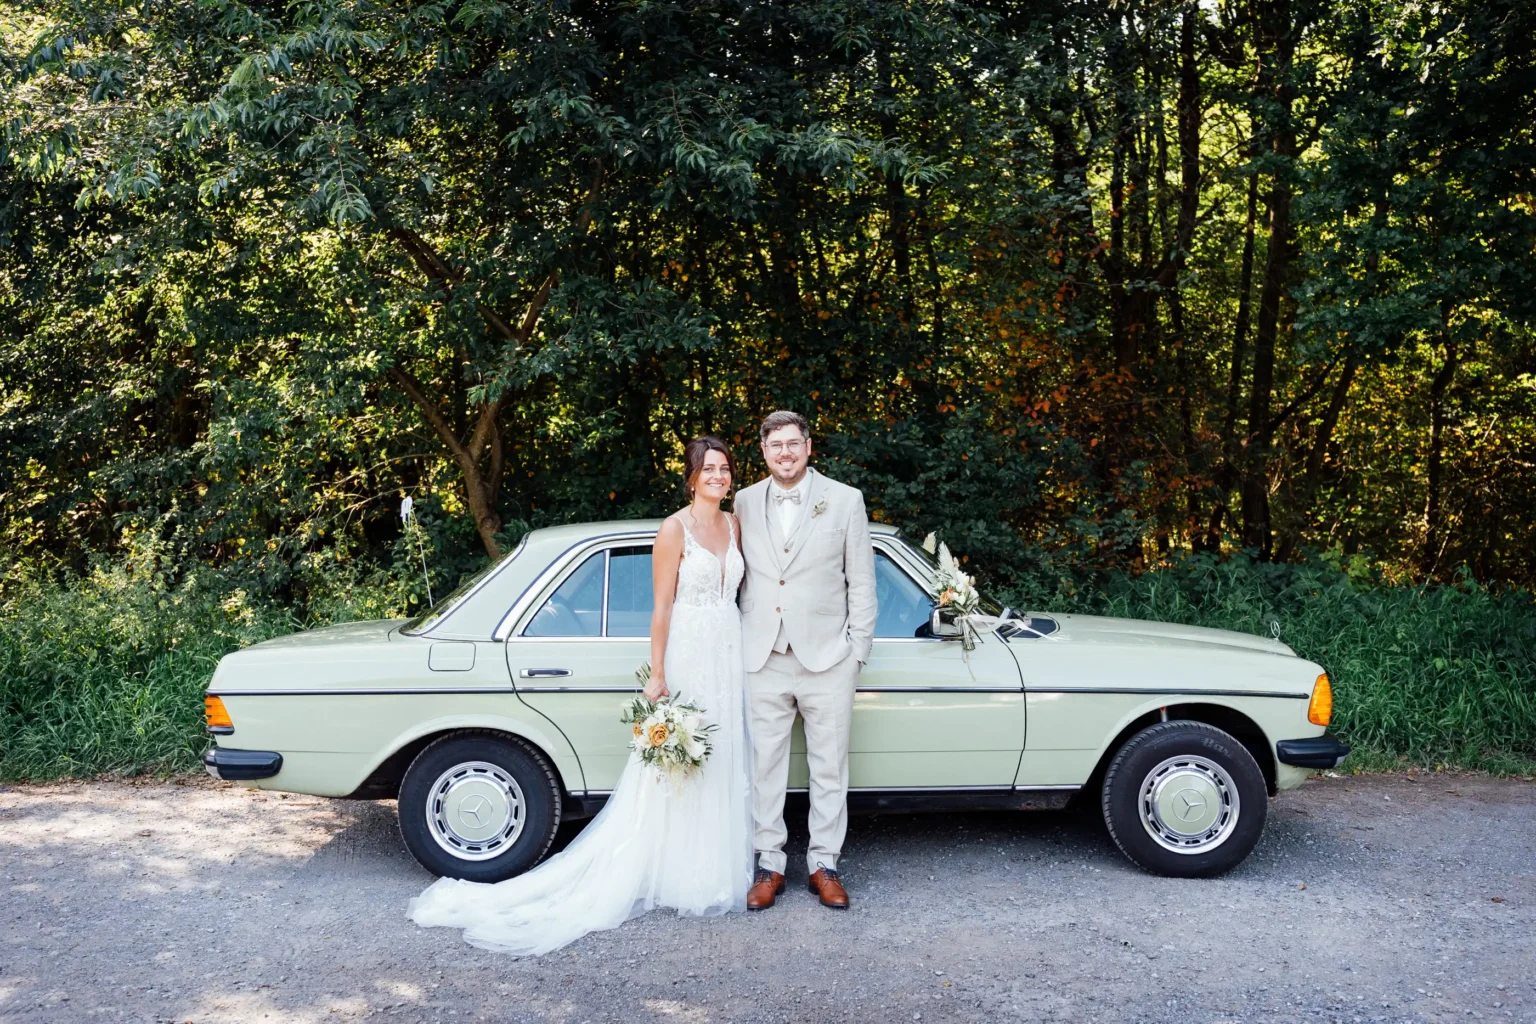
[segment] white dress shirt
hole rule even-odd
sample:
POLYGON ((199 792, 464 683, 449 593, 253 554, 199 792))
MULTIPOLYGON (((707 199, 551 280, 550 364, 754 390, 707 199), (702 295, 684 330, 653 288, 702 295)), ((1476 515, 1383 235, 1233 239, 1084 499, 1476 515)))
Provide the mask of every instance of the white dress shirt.
POLYGON ((770 501, 773 505, 772 511, 777 518, 786 539, 793 535, 804 509, 808 494, 809 473, 793 488, 783 488, 776 478, 772 480, 770 486, 770 501), (773 495, 799 493, 799 504, 792 500, 774 501, 773 495))

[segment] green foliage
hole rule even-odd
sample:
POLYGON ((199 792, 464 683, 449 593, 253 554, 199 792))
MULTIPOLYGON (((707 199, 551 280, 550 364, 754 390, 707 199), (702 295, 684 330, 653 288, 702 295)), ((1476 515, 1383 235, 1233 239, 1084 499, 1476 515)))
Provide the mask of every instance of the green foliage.
MULTIPOLYGON (((96 562, 86 574, 47 570, 35 564, 12 563, 0 598, 0 778, 45 778, 195 769, 207 742, 202 716, 203 693, 220 656, 264 639, 340 621, 407 616, 426 602, 415 551, 405 551, 394 568, 355 561, 308 565, 296 582, 302 601, 286 605, 244 590, 240 574, 210 572, 173 579, 162 567, 161 551, 139 550, 124 562, 96 562)), ((439 580, 439 596, 458 580, 439 580)))
POLYGON ((254 593, 296 597, 308 564, 380 555, 400 540, 394 505, 407 492, 432 512, 437 571, 453 577, 540 523, 667 512, 676 501, 679 447, 706 430, 749 446, 758 417, 776 406, 805 411, 833 468, 863 486, 877 515, 915 530, 942 524, 978 555, 1020 572, 1044 553, 1137 570, 1174 551, 1250 548, 1278 561, 1321 543, 1377 554, 1399 574, 1450 580, 1464 563, 1483 581, 1532 582, 1535 427, 1532 166, 1532 8, 1512 2, 1407 7, 1366 0, 1169 6, 916 4, 888 0, 613 4, 471 3, 456 8, 333 0, 276 8, 230 2, 152 7, 47 0, 0 7, 0 540, 20 554, 85 562, 148 538, 170 544, 176 569, 238 569, 254 593))
POLYGON ((0 614, 0 778, 41 778, 190 768, 206 743, 202 733, 202 692, 220 655, 258 640, 290 631, 297 625, 284 610, 248 599, 243 591, 220 595, 194 580, 173 586, 160 576, 102 565, 89 575, 62 583, 38 578, 13 584, 0 614))
MULTIPOLYGON (((932 528, 1015 587, 1045 579, 1188 580, 1190 600, 1208 601, 1185 553, 1236 554, 1286 564, 1319 547, 1378 566, 1383 579, 1536 585, 1536 241, 1530 172, 1536 157, 1536 6, 1510 0, 1404 5, 1374 0, 1137 5, 702 0, 696 3, 398 2, 127 4, 106 0, 0 0, 0 548, 94 581, 105 563, 153 551, 153 584, 172 596, 243 589, 262 614, 318 619, 421 607, 420 552, 438 593, 541 524, 662 514, 678 505, 680 447, 703 431, 732 440, 747 474, 762 470, 752 442, 762 414, 786 406, 811 418, 821 465, 864 490, 873 516, 920 535, 932 528), (413 496, 423 533, 404 534, 396 509, 413 496)), ((1372 742, 1417 756, 1509 742, 1520 703, 1492 669, 1488 726, 1398 729, 1372 742)), ((1449 700, 1450 681, 1420 657, 1413 681, 1449 700)), ((1456 598, 1432 590, 1391 617, 1456 598)))

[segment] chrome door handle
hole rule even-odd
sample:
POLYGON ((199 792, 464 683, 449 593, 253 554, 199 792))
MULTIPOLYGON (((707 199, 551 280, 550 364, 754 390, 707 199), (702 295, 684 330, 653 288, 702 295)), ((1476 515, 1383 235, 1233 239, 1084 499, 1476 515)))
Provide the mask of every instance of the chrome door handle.
POLYGON ((525 668, 520 670, 519 677, 528 679, 537 678, 566 677, 573 675, 570 670, 562 668, 525 668))

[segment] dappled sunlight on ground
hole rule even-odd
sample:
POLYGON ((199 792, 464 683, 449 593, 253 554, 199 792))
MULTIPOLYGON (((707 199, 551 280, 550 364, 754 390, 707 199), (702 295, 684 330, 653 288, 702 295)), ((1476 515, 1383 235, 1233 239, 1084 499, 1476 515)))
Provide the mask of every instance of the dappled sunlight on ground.
POLYGON ((705 1009, 698 1007, 691 1007, 681 1001, 666 999, 652 999, 645 1002, 645 1007, 653 1013, 665 1019, 679 1021, 688 1024, 704 1024, 711 1019, 711 1014, 705 1009))
MULTIPOLYGON (((338 1021, 463 1022, 720 1022, 874 1020, 1139 1020, 1151 1024, 1206 1020, 1315 1024, 1327 1019, 1408 1022, 1466 1020, 1465 1011, 1536 1024, 1536 988, 1524 980, 1536 948, 1536 789, 1476 778, 1344 780, 1318 781, 1272 802, 1264 840, 1243 867, 1218 880, 1161 879, 1141 873, 1120 856, 1092 812, 854 816, 844 863, 855 903, 848 912, 828 913, 804 889, 803 867, 792 857, 790 888, 772 911, 699 921, 660 911, 539 958, 514 959, 466 945, 453 929, 418 929, 405 918, 406 903, 432 880, 402 849, 392 803, 349 802, 251 792, 202 781, 0 786, 0 1019, 6 1023, 313 1024, 338 1021), (1225 966, 1194 989, 1146 999, 1147 978, 1197 975, 1215 956, 1225 966)), ((791 821, 792 846, 805 844, 802 806, 791 821)))
POLYGON ((120 796, 109 806, 103 806, 98 785, 72 783, 16 788, 0 793, 0 854, 41 870, 83 848, 112 851, 113 856, 91 860, 91 874, 104 878, 140 879, 129 884, 145 895, 218 884, 206 867, 258 860, 295 862, 310 859, 361 815, 382 813, 378 805, 271 794, 222 783, 181 780, 180 784, 156 785, 115 784, 120 796), (168 817, 164 800, 173 793, 178 802, 177 814, 168 817))

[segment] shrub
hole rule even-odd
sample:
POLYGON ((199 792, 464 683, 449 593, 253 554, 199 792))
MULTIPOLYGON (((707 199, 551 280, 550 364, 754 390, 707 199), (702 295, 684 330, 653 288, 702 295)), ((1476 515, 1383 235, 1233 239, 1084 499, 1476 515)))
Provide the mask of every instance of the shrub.
POLYGON ((286 610, 267 602, 253 601, 242 591, 218 594, 192 580, 173 588, 156 575, 103 564, 82 578, 65 581, 31 578, 12 582, 0 610, 0 777, 41 779, 112 772, 134 772, 192 768, 206 741, 202 726, 202 691, 219 657, 241 646, 294 629, 297 623, 286 610))

